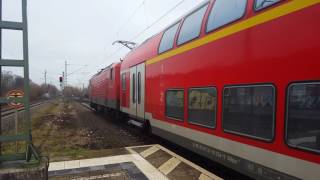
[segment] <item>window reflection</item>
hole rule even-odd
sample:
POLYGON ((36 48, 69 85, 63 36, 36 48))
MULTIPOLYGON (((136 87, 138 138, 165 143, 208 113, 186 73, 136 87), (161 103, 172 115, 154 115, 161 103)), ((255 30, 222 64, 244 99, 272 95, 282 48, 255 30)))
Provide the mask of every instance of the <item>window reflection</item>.
POLYGON ((287 140, 290 145, 293 146, 318 152, 320 152, 320 83, 316 84, 297 84, 293 85, 289 88, 288 107, 287 133, 287 140))
POLYGON ((274 116, 274 88, 271 86, 248 86, 244 87, 238 86, 240 87, 229 87, 225 88, 224 92, 223 107, 223 128, 227 131, 232 132, 237 134, 241 134, 258 138, 267 140, 271 140, 273 136, 274 116))

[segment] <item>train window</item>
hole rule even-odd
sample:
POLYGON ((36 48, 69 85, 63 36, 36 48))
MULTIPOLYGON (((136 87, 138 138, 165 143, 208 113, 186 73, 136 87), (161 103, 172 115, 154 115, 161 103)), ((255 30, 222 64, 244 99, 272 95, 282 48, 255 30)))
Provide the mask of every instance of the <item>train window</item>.
POLYGON ((126 90, 126 75, 124 72, 121 77, 122 77, 122 90, 126 90))
POLYGON ((281 1, 282 0, 255 0, 255 2, 254 7, 256 11, 258 11, 262 9, 266 8, 272 5, 281 1))
POLYGON ((245 13, 246 6, 247 2, 246 0, 216 0, 214 5, 209 15, 209 16, 207 24, 206 32, 209 32, 217 29, 225 25, 235 21, 241 18, 245 13))
POLYGON ((184 90, 168 90, 166 93, 166 110, 165 112, 167 117, 168 117, 179 120, 183 120, 184 118, 184 90))
POLYGON ((247 136, 258 139, 270 141, 273 139, 274 131, 275 107, 275 88, 270 85, 256 85, 254 86, 239 86, 227 87, 224 89, 223 110, 223 127, 226 132, 247 136))
POLYGON ((173 48, 174 43, 175 35, 178 29, 179 25, 179 23, 176 24, 172 26, 164 32, 163 36, 160 43, 159 49, 159 53, 162 53, 169 50, 173 48))
POLYGON ((114 79, 113 78, 113 68, 111 68, 110 71, 110 80, 114 79))
POLYGON ((181 28, 178 39, 178 45, 180 45, 196 38, 200 35, 202 22, 204 16, 207 8, 208 6, 208 4, 206 4, 206 5, 197 10, 185 18, 185 19, 181 28))
POLYGON ((320 153, 320 83, 300 83, 291 85, 288 89, 287 108, 287 123, 286 138, 287 142, 290 146, 320 153))
POLYGON ((138 72, 138 104, 142 103, 141 102, 141 74, 142 73, 138 72))
POLYGON ((188 119, 189 123, 203 126, 213 128, 215 127, 216 107, 217 99, 217 93, 216 88, 210 87, 212 88, 194 88, 189 90, 188 95, 188 119))

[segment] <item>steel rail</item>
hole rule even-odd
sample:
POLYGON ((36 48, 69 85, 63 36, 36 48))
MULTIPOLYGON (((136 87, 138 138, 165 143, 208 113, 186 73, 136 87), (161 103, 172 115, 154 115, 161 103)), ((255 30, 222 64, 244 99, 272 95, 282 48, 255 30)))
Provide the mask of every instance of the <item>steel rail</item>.
MULTIPOLYGON (((8 108, 10 109, 5 109, 1 111, 1 116, 2 118, 6 117, 15 113, 15 112, 14 108, 8 108)), ((45 101, 43 102, 35 103, 30 105, 30 108, 38 107, 39 106, 49 101, 45 101)), ((18 112, 21 112, 25 110, 25 108, 23 107, 21 108, 20 109, 19 107, 18 112)))

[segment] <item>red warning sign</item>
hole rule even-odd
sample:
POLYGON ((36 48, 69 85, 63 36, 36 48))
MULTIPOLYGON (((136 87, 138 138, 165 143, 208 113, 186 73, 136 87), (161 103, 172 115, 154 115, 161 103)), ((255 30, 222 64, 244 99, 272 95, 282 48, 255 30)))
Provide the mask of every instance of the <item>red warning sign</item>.
MULTIPOLYGON (((13 98, 23 98, 24 94, 24 92, 20 90, 12 90, 7 93, 7 97, 8 99, 13 98)), ((19 108, 23 107, 23 103, 17 102, 12 102, 8 103, 9 106, 13 108, 19 108)))

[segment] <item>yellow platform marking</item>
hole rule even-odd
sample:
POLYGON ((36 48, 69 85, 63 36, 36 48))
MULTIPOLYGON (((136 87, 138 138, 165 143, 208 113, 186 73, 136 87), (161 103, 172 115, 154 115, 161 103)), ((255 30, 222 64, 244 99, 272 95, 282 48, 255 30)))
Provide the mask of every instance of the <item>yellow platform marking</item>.
POLYGON ((129 152, 131 153, 129 154, 140 154, 133 150, 133 148, 150 147, 154 146, 157 144, 152 144, 150 145, 141 145, 135 146, 125 147, 125 149, 129 152))
POLYGON ((166 175, 168 174, 178 166, 181 162, 180 160, 174 157, 173 157, 167 161, 158 168, 160 172, 161 172, 166 175))
MULTIPOLYGON (((161 165, 158 169, 158 171, 164 175, 166 175, 170 173, 173 170, 182 162, 188 165, 202 173, 199 177, 198 179, 204 180, 208 179, 219 180, 223 180, 223 179, 208 171, 195 164, 184 158, 178 155, 162 146, 157 144, 152 144, 154 145, 147 145, 139 146, 127 147, 126 149, 133 154, 138 155, 142 158, 142 155, 133 150, 132 149, 140 147, 146 147, 150 146, 147 150, 149 150, 149 153, 155 150, 155 149, 164 151, 165 152, 172 156, 172 158, 166 162, 161 165), (155 148, 153 148, 151 149, 151 146, 155 148)), ((153 153, 149 154, 151 155, 153 153)))
POLYGON ((150 65, 161 61, 176 55, 189 51, 193 49, 207 44, 218 40, 236 33, 258 25, 292 13, 298 11, 316 4, 320 2, 320 0, 293 0, 280 6, 257 15, 229 26, 219 31, 214 32, 202 38, 186 44, 176 49, 167 52, 153 58, 149 60, 147 60, 146 65, 150 65))
POLYGON ((199 177, 198 180, 213 180, 213 179, 206 175, 202 173, 199 177))
POLYGON ((137 152, 130 148, 127 148, 126 146, 126 150, 131 154, 137 154, 137 152))
POLYGON ((126 147, 126 149, 138 148, 145 147, 157 146, 156 145, 158 144, 150 144, 148 145, 141 145, 126 147))
POLYGON ((147 149, 142 152, 141 151, 141 156, 145 158, 159 150, 159 148, 155 146, 153 146, 147 149))
POLYGON ((195 164, 188 160, 176 154, 164 147, 159 145, 156 145, 158 148, 166 152, 172 156, 178 159, 182 162, 183 162, 188 165, 194 168, 195 169, 196 169, 204 174, 205 174, 212 179, 219 180, 223 180, 223 179, 208 171, 195 164))

